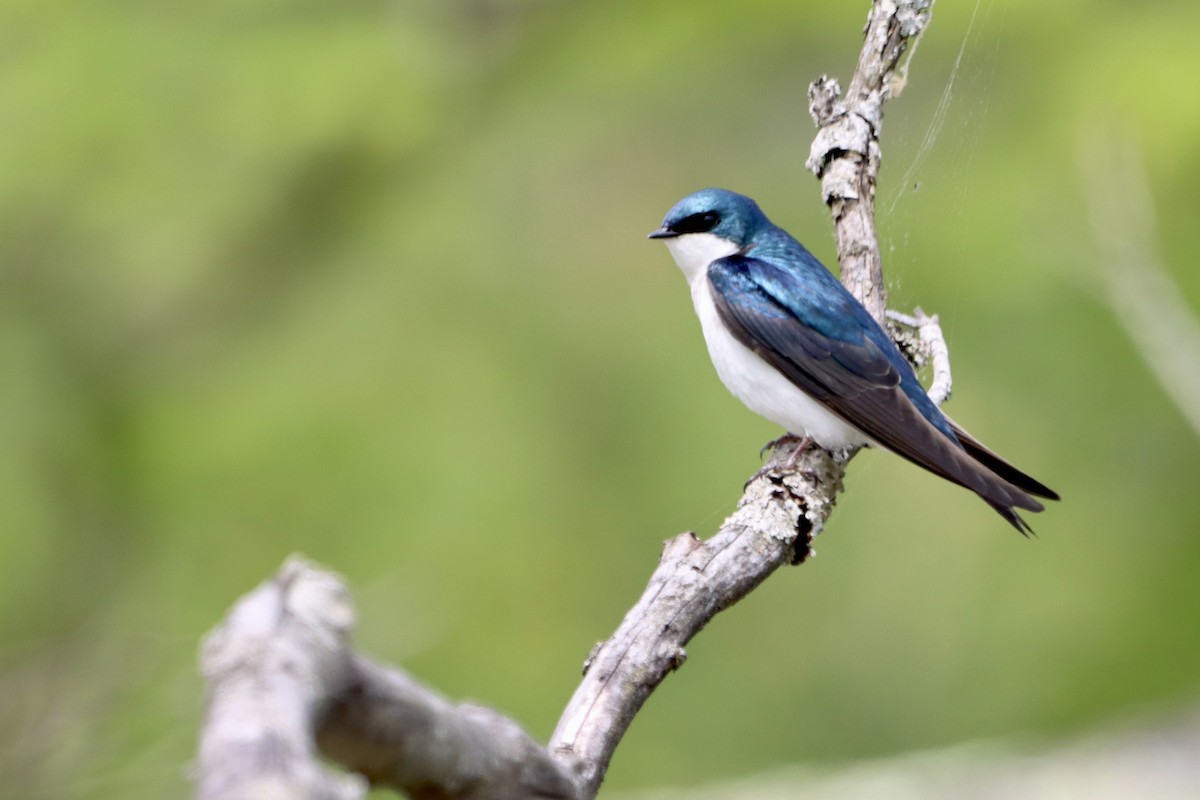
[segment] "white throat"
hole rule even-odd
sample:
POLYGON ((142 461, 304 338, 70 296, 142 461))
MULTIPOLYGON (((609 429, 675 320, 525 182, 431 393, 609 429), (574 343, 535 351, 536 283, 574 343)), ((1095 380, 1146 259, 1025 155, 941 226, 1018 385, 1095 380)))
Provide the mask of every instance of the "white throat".
POLYGON ((666 245, 690 284, 694 284, 697 278, 704 276, 709 265, 712 261, 738 253, 740 248, 733 242, 709 233, 690 233, 664 240, 666 245))

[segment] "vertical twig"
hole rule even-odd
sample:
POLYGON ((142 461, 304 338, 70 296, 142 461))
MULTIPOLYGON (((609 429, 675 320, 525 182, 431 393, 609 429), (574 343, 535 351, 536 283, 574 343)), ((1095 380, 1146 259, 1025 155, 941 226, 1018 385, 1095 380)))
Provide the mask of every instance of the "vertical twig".
POLYGON ((842 281, 882 326, 885 322, 887 294, 874 222, 874 203, 881 153, 878 141, 882 128, 883 106, 890 95, 900 61, 910 43, 918 37, 929 23, 932 0, 877 0, 870 11, 858 64, 844 99, 838 81, 823 75, 809 87, 810 112, 819 129, 805 165, 821 179, 823 197, 833 216, 842 281))

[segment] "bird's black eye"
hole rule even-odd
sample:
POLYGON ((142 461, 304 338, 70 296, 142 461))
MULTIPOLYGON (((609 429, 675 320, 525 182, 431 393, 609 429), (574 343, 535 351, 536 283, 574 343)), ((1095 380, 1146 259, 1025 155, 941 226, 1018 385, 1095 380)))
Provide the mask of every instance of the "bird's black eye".
POLYGON ((673 230, 679 234, 698 233, 704 233, 713 230, 720 221, 720 216, 715 212, 709 211, 689 215, 672 226, 673 230))

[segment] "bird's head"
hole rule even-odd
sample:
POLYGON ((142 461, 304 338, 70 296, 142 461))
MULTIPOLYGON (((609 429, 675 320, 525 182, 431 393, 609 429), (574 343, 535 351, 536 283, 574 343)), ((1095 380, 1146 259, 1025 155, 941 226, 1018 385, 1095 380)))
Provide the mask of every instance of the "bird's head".
POLYGON ((679 201, 667 214, 660 228, 648 235, 653 239, 663 239, 677 262, 690 281, 701 275, 713 260, 738 253, 744 253, 751 249, 759 232, 770 223, 754 201, 747 197, 724 189, 709 188, 694 193, 679 201))

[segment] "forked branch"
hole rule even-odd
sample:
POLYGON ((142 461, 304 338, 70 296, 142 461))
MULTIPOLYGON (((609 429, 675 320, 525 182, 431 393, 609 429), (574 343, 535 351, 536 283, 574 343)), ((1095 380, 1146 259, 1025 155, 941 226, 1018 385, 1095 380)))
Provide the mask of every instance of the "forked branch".
MULTIPOLYGON (((615 748, 649 695, 686 657, 684 647, 717 613, 737 602, 782 565, 804 562, 833 508, 851 452, 831 454, 812 448, 798 457, 798 469, 784 467, 794 450, 778 447, 748 485, 735 513, 705 542, 686 532, 667 542, 648 587, 611 638, 597 646, 586 664, 584 679, 563 714, 547 750, 536 745, 516 724, 487 709, 453 704, 396 670, 379 666, 350 650, 348 638, 353 616, 338 578, 299 561, 288 561, 279 576, 243 599, 206 643, 202 662, 209 693, 196 768, 197 798, 362 798, 367 780, 424 800, 595 797, 615 748), (346 766, 354 775, 333 774, 321 764, 317 752, 346 766)), ((886 295, 873 219, 883 105, 893 90, 902 56, 928 23, 931 0, 876 0, 870 12, 858 66, 844 98, 836 81, 822 77, 811 86, 812 111, 819 128, 807 165, 817 174, 834 218, 842 280, 883 325, 886 295)), ((936 380, 945 348, 932 347, 936 392, 949 394, 948 359, 942 382, 936 380)), ((934 317, 919 325, 921 341, 941 342, 934 317)))
MULTIPOLYGON (((575 766, 585 797, 595 796, 617 743, 652 690, 685 659, 684 645, 720 611, 732 605, 782 565, 803 562, 833 507, 851 451, 831 455, 815 448, 803 454, 799 470, 780 469, 794 450, 776 450, 766 466, 748 483, 737 510, 707 542, 686 533, 666 543, 661 561, 639 603, 628 613, 615 634, 593 651, 584 677, 551 739, 551 750, 575 766)), ((836 81, 823 76, 810 87, 813 115, 819 130, 807 165, 822 179, 823 195, 833 214, 843 282, 883 325, 887 298, 874 224, 874 197, 880 158, 878 142, 883 109, 903 54, 928 23, 930 0, 876 0, 870 13, 858 66, 844 100, 836 81)), ((945 390, 948 395, 949 371, 946 359, 945 390)))

